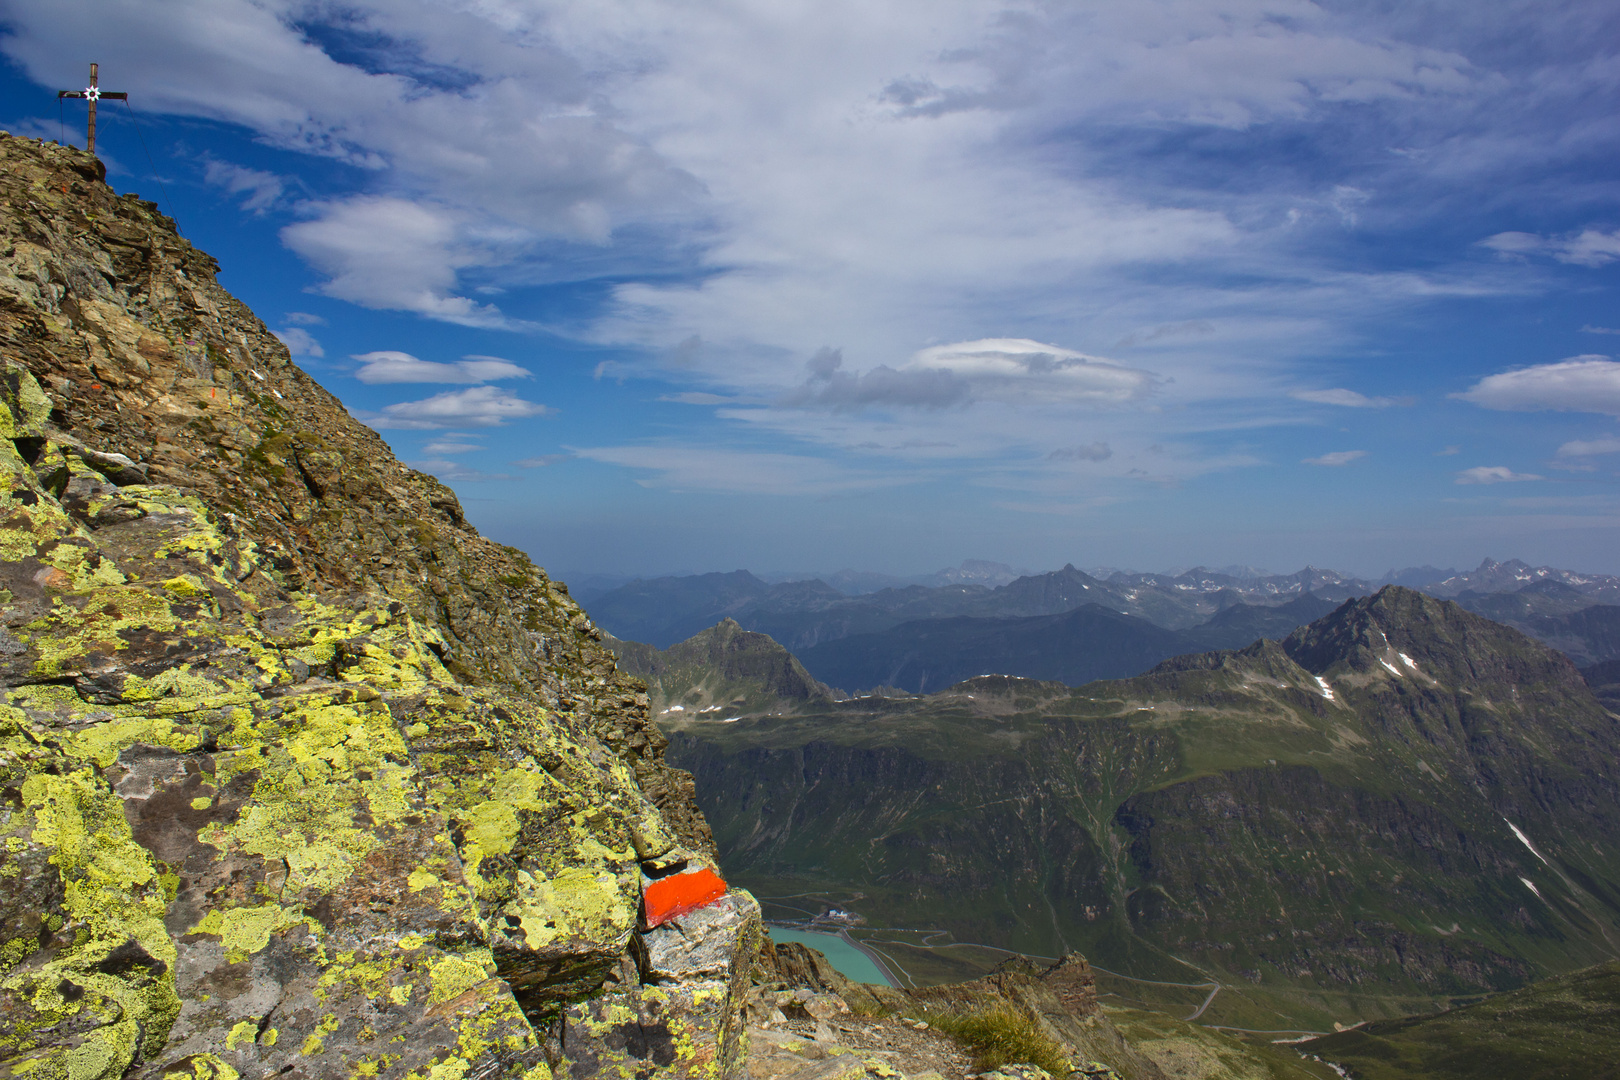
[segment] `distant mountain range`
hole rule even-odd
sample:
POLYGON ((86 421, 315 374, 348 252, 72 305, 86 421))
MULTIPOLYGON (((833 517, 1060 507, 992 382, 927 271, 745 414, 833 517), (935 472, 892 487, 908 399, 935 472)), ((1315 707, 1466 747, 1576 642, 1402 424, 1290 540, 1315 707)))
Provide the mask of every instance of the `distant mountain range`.
POLYGON ((977 675, 1001 674, 1080 685, 1098 679, 1130 677, 1176 655, 1247 645, 1261 638, 1280 638, 1339 605, 1307 593, 1282 605, 1262 606, 1239 603, 1223 609, 1202 624, 1185 630, 1172 630, 1097 603, 1086 603, 1058 614, 1021 617, 947 617, 910 621, 883 631, 840 638, 803 651, 798 658, 828 684, 865 689, 884 686, 921 694, 936 691, 977 675))
MULTIPOLYGON (((1113 572, 1104 579, 1069 566, 1048 573, 1025 575, 994 586, 983 583, 1012 571, 999 564, 968 562, 958 569, 956 582, 930 586, 914 584, 850 596, 820 579, 770 583, 746 571, 639 580, 601 594, 589 605, 598 623, 619 638, 666 649, 730 618, 742 629, 767 634, 797 655, 814 679, 854 692, 884 686, 922 694, 974 675, 993 672, 1076 684, 1094 679, 1128 677, 1176 654, 1243 646, 1261 637, 1281 638, 1347 599, 1374 593, 1381 584, 1313 567, 1289 575, 1255 575, 1245 568, 1193 569, 1175 575, 1113 572)), ((1468 573, 1424 567, 1390 572, 1385 583, 1414 585, 1556 646, 1584 665, 1620 658, 1620 578, 1488 560, 1468 573)))
MULTIPOLYGON (((1284 636, 1240 649, 1177 656, 1139 677, 1078 687, 1002 676, 976 677, 928 697, 837 700, 809 694, 767 716, 665 714, 670 762, 691 771, 729 876, 766 896, 816 892, 850 896, 873 925, 936 928, 966 940, 1052 956, 1069 947, 1133 978, 1217 982, 1223 990, 1201 1022, 1269 1029, 1420 1012, 1613 957, 1620 930, 1620 725, 1564 655, 1450 602, 1392 586, 1349 603, 1284 636)), ((1095 604, 1046 618, 1049 632, 1075 621, 1132 618, 1095 604)), ((937 630, 959 639, 965 632, 947 618, 937 630)))

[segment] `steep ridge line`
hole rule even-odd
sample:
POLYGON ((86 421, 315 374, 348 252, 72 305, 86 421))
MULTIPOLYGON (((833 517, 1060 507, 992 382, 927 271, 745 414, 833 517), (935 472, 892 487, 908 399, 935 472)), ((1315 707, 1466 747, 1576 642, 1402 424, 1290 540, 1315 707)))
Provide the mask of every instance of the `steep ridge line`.
POLYGON ((714 847, 686 774, 668 766, 639 681, 619 671, 584 611, 523 554, 478 536, 447 487, 396 462, 384 443, 296 366, 263 324, 215 282, 217 267, 150 204, 108 189, 100 161, 71 149, 0 135, 0 1074, 78 1080, 283 1076, 583 1078, 614 1072, 733 1077, 743 1066, 742 1010, 759 935, 757 904, 738 890, 654 927, 641 918, 643 889, 711 866, 714 847))

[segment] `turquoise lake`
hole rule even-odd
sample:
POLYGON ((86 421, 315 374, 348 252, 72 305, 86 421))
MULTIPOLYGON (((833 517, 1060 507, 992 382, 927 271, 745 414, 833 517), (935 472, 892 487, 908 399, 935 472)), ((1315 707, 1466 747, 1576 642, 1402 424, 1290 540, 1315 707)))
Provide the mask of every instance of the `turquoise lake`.
POLYGON ((822 952, 838 972, 855 982, 892 986, 892 982, 866 954, 840 936, 826 933, 798 931, 767 927, 767 931, 774 942, 783 943, 791 942, 803 944, 822 952))

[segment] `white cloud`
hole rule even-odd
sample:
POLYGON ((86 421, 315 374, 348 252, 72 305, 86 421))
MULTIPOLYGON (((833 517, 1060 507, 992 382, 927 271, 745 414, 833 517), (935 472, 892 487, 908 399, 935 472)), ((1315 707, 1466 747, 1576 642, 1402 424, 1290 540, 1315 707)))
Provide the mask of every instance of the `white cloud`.
POLYGON ((352 356, 363 364, 354 377, 369 385, 409 383, 465 383, 476 384, 512 378, 527 378, 532 376, 527 369, 498 357, 471 356, 454 363, 424 361, 408 353, 390 350, 380 350, 352 356))
POLYGON ((449 440, 440 440, 427 443, 423 447, 423 452, 432 455, 448 455, 474 452, 484 450, 484 446, 474 443, 449 440))
POLYGON ((1581 332, 1603 335, 1620 335, 1620 328, 1615 328, 1596 326, 1588 324, 1581 327, 1581 332))
POLYGON ((361 419, 375 428, 428 430, 445 428, 501 426, 510 421, 543 416, 554 411, 543 405, 526 401, 501 388, 476 386, 464 390, 445 392, 423 400, 386 405, 377 415, 361 415, 361 419))
POLYGON ((307 331, 298 327, 290 327, 271 332, 286 345, 294 357, 301 357, 324 358, 324 350, 318 341, 307 331))
POLYGON ((1408 405, 1413 402, 1411 398, 1378 397, 1368 397, 1358 392, 1342 388, 1317 390, 1299 390, 1291 391, 1289 396, 1309 403, 1358 408, 1382 408, 1398 405, 1408 405))
POLYGON ((1466 485, 1476 485, 1543 480, 1541 476, 1533 474, 1517 473, 1504 466, 1480 466, 1460 471, 1457 475, 1455 483, 1466 485))
POLYGON ((541 468, 556 464, 574 457, 572 453, 561 453, 559 454, 541 455, 513 461, 512 464, 525 469, 541 468))
POLYGON ((1545 237, 1538 234, 1511 231, 1499 233, 1480 241, 1481 245, 1507 255, 1547 255, 1560 262, 1596 268, 1620 259, 1620 229, 1609 232, 1588 228, 1582 230, 1557 236, 1545 237))
POLYGON ((240 205, 242 209, 261 215, 281 202, 285 187, 284 179, 272 173, 217 160, 209 159, 205 164, 204 179, 209 185, 220 187, 232 195, 246 195, 240 205))
POLYGON ((1620 453, 1620 437, 1608 436, 1589 440, 1576 440, 1567 442, 1560 446, 1557 452, 1560 457, 1580 457, 1600 455, 1612 453, 1620 453))
POLYGON ((468 242, 462 215, 453 210, 394 197, 362 196, 308 206, 313 219, 286 226, 280 231, 283 242, 329 278, 318 290, 327 295, 371 308, 405 310, 439 320, 473 327, 511 328, 515 325, 491 305, 481 305, 455 294, 457 271, 498 261, 487 249, 468 242))
POLYGON ((1517 411, 1560 410, 1620 414, 1620 364, 1603 355, 1585 354, 1553 363, 1523 368, 1485 377, 1468 390, 1453 396, 1490 409, 1517 411))
POLYGON ((1364 450, 1349 450, 1345 451, 1329 452, 1318 457, 1303 459, 1302 463, 1320 466, 1337 467, 1348 465, 1366 456, 1368 452, 1364 450))
POLYGON ((294 311, 286 314, 284 321, 292 325, 299 326, 315 325, 320 326, 327 325, 328 320, 321 316, 305 312, 294 311))

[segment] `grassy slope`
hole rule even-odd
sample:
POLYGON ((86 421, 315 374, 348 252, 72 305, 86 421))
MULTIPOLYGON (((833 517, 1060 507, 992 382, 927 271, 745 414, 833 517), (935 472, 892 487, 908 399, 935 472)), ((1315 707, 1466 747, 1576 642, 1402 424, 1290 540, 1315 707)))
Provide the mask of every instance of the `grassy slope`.
POLYGON ((1145 1010, 1105 1007, 1106 1014, 1133 1048, 1157 1064, 1170 1080, 1336 1080, 1337 1074, 1327 1065, 1307 1059, 1289 1047, 1248 1040, 1145 1010))
POLYGON ((1613 962, 1551 979, 1439 1015, 1378 1022, 1304 1043, 1300 1049, 1348 1068, 1358 1080, 1600 1080, 1620 1076, 1620 962, 1613 962))

